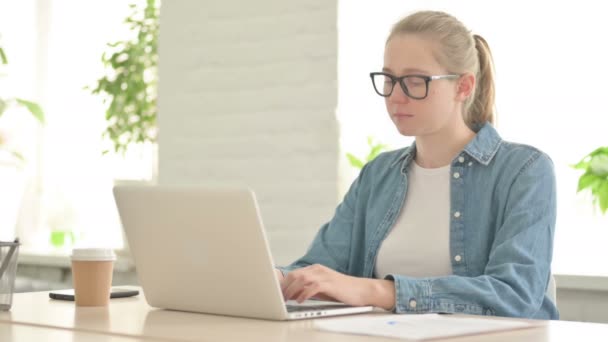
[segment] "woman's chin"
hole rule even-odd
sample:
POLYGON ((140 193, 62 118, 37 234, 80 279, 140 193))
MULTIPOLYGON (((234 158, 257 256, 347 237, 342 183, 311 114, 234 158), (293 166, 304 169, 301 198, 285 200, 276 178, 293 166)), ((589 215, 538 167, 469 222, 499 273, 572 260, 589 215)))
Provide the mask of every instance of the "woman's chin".
POLYGON ((400 134, 404 136, 415 136, 417 135, 417 131, 414 127, 408 126, 398 126, 396 127, 400 134))

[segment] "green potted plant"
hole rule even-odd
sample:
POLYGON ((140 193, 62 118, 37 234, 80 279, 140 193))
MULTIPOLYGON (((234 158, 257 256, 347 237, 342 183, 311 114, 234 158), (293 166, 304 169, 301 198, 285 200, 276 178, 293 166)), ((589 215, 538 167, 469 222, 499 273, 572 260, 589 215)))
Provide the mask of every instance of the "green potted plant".
MULTIPOLYGON (((102 61, 107 70, 105 75, 97 80, 95 88, 91 89, 92 94, 101 95, 106 106, 105 118, 108 124, 102 136, 111 141, 113 152, 124 155, 132 144, 156 143, 157 133, 157 69, 158 57, 159 13, 160 3, 156 0, 146 0, 145 7, 135 4, 130 4, 131 13, 123 22, 128 25, 134 37, 108 44, 109 50, 102 55, 102 61)), ((103 150, 104 154, 111 151, 103 150)))
POLYGON ((578 164, 573 166, 577 169, 585 170, 579 179, 577 192, 588 190, 591 192, 593 204, 599 208, 603 215, 608 211, 608 146, 606 147, 599 147, 584 157, 578 164))
MULTIPOLYGON (((124 20, 124 24, 128 26, 133 36, 107 44, 108 49, 102 56, 101 60, 105 68, 105 75, 98 79, 93 87, 89 88, 92 94, 101 96, 106 107, 105 116, 107 124, 102 136, 112 146, 101 151, 104 155, 109 153, 127 157, 132 150, 141 156, 139 162, 151 161, 150 168, 151 179, 128 179, 118 176, 114 179, 114 184, 122 184, 155 182, 156 170, 157 110, 158 52, 160 0, 145 0, 129 5, 131 12, 124 20)), ((119 254, 129 254, 126 239, 123 232, 124 249, 119 254)))

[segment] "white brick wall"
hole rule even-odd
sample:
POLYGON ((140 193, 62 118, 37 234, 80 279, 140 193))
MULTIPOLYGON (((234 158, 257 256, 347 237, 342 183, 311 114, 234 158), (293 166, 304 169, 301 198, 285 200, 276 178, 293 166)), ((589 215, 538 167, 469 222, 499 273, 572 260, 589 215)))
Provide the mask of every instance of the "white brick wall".
POLYGON ((248 184, 256 191, 276 263, 285 264, 302 254, 321 224, 330 218, 337 203, 338 131, 335 113, 337 102, 337 0, 291 1, 192 1, 165 1, 162 5, 160 51, 159 124, 159 183, 164 184, 191 184, 211 182, 248 184))

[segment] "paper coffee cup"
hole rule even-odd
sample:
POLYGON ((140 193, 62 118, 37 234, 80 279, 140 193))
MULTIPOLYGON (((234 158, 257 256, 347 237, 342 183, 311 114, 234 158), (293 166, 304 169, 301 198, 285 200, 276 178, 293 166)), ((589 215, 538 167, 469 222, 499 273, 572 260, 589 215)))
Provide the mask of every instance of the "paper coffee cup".
POLYGON ((71 255, 73 284, 75 293, 75 301, 77 306, 105 306, 109 304, 111 286, 112 282, 113 266, 116 256, 112 249, 98 248, 79 248, 73 250, 71 255))

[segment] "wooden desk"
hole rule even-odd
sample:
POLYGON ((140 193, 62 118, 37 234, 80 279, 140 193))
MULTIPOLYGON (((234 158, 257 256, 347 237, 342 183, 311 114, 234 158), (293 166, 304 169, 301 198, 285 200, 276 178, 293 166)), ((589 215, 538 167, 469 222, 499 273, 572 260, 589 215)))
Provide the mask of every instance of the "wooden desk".
MULTIPOLYGON (((142 295, 130 298, 112 299, 109 308, 76 308, 73 302, 50 300, 47 292, 14 294, 13 307, 10 312, 0 312, 0 322, 10 323, 11 329, 22 329, 22 325, 33 327, 53 328, 80 333, 90 333, 105 334, 115 337, 181 341, 304 341, 386 341, 394 342, 399 340, 323 332, 314 329, 312 320, 285 322, 278 322, 162 310, 149 307, 142 295)), ((604 342, 608 340, 608 325, 600 324, 559 321, 542 321, 540 327, 474 336, 468 336, 434 341, 465 342, 509 342, 513 341, 548 342, 569 342, 579 340, 583 337, 585 341, 600 341, 604 342)), ((370 313, 374 315, 385 313, 370 313)), ((33 330, 27 333, 37 333, 33 330)))
POLYGON ((70 330, 50 328, 8 323, 3 321, 0 325, 0 341, 13 342, 51 341, 95 342, 128 342, 145 341, 141 338, 137 338, 117 336, 105 334, 82 332, 70 330))

